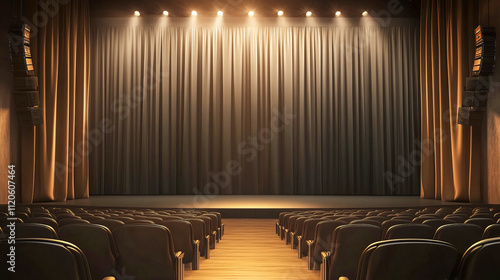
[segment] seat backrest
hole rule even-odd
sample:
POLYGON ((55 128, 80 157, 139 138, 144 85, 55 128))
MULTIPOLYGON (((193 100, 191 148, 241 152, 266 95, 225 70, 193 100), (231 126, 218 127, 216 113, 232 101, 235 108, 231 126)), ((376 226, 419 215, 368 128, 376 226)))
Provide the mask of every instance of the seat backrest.
POLYGON ((197 216, 196 219, 200 219, 204 221, 205 225, 205 235, 210 235, 211 233, 211 223, 212 219, 208 217, 201 215, 199 216, 197 216))
POLYGON ((425 225, 431 226, 434 230, 434 231, 438 229, 441 226, 447 224, 451 224, 456 223, 450 220, 440 219, 430 219, 423 222, 424 226, 425 225))
POLYGON ((470 218, 463 223, 468 224, 472 224, 480 226, 483 230, 487 228, 486 227, 492 224, 495 224, 495 222, 493 219, 489 218, 470 218))
POLYGON ((309 218, 304 221, 301 243, 301 252, 304 256, 308 254, 308 249, 307 240, 313 240, 315 236, 316 225, 320 222, 324 221, 323 219, 319 218, 309 218))
POLYGON ((65 226, 63 225, 74 224, 90 224, 90 222, 86 220, 82 219, 66 218, 59 220, 58 221, 59 228, 65 226))
POLYGON ((206 237, 205 223, 203 220, 195 218, 188 218, 190 219, 185 219, 185 221, 191 223, 193 232, 193 236, 194 240, 199 240, 200 242, 200 254, 201 256, 205 256, 206 247, 206 242, 205 235, 206 237))
POLYGON ((495 238, 500 237, 500 224, 492 224, 487 227, 483 233, 482 239, 495 238))
POLYGON ((352 224, 369 224, 374 225, 380 227, 381 227, 381 222, 377 221, 379 220, 369 219, 363 219, 359 220, 355 220, 349 223, 352 224))
POLYGON ((73 243, 81 249, 87 258, 92 276, 92 279, 97 280, 103 279, 104 277, 113 275, 112 271, 116 266, 116 252, 115 243, 111 231, 105 226, 94 224, 69 224, 60 228, 58 233, 61 239, 73 243))
POLYGON ((500 279, 500 259, 498 255, 500 251, 500 238, 490 238, 492 239, 483 240, 472 245, 466 252, 462 258, 460 266, 459 280, 475 280, 496 279, 500 279))
POLYGON ((211 232, 216 231, 217 231, 218 225, 218 220, 217 215, 213 214, 205 214, 201 216, 208 217, 211 219, 211 232))
POLYGON ((384 221, 381 226, 381 238, 384 237, 385 237, 386 233, 390 227, 400 224, 406 224, 411 223, 411 221, 405 220, 392 219, 390 220, 384 221))
POLYGON ((372 243, 380 240, 381 232, 381 228, 377 226, 364 224, 351 224, 339 226, 335 229, 332 237, 333 241, 330 248, 331 256, 329 268, 329 280, 337 280, 342 276, 347 277, 350 279, 356 279, 356 274, 359 260, 365 248, 372 243))
POLYGON ((175 257, 173 240, 169 230, 165 226, 153 224, 127 224, 117 228, 112 232, 115 239, 117 249, 119 256, 118 261, 119 271, 125 270, 130 277, 137 277, 134 279, 160 279, 175 280, 175 257))
POLYGON ((16 225, 16 238, 39 238, 58 239, 58 236, 55 230, 51 227, 45 224, 33 223, 24 223, 16 225))
POLYGON ((135 220, 124 221, 125 224, 144 224, 149 225, 156 224, 153 221, 149 220, 137 219, 133 219, 135 220))
POLYGON ((322 220, 321 222, 317 223, 315 231, 314 240, 314 244, 313 257, 318 264, 322 262, 321 252, 328 251, 330 250, 331 246, 333 233, 335 229, 339 226, 347 224, 342 221, 326 220, 322 220))
POLYGON ((461 255, 455 247, 448 243, 435 240, 423 239, 395 239, 377 242, 369 245, 363 253, 359 263, 357 279, 384 280, 415 280, 419 279, 434 280, 453 279, 456 275, 461 255))
POLYGON ((171 215, 169 216, 165 216, 161 218, 164 220, 185 220, 181 217, 179 216, 175 216, 171 215))
POLYGON ((408 224, 403 224, 395 225, 389 228, 384 237, 385 240, 390 239, 412 238, 431 239, 433 238, 435 230, 431 227, 427 225, 410 223, 408 224))
POLYGON ((59 225, 55 219, 46 217, 32 217, 25 221, 25 223, 34 223, 45 224, 50 226, 57 232, 59 228, 59 225))
POLYGON ((111 219, 101 219, 93 221, 93 224, 102 225, 109 229, 112 233, 117 227, 124 225, 125 223, 119 220, 111 219))
POLYGON ((438 228, 434 235, 434 239, 444 241, 450 243, 456 247, 462 255, 472 244, 478 242, 481 238, 483 233, 483 229, 477 225, 469 224, 447 224, 449 225, 444 225, 438 228))
POLYGON ((295 228, 295 224, 297 219, 302 216, 296 215, 294 215, 290 217, 288 221, 288 225, 287 227, 290 232, 293 232, 295 228))
MULTIPOLYGON (((61 240, 38 238, 20 238, 16 240, 15 251, 16 256, 15 263, 15 274, 7 270, 8 264, 7 255, 2 253, 0 257, 0 261, 7 266, 3 265, 3 269, 0 270, 0 279, 23 280, 45 280, 60 279, 91 280, 90 272, 86 257, 80 249, 72 244, 61 240)), ((11 245, 5 240, 0 242, 0 252, 10 252, 11 245)))
POLYGON ((168 220, 157 223, 167 227, 170 231, 174 244, 174 251, 182 251, 184 254, 183 263, 191 263, 196 252, 194 250, 194 237, 191 223, 184 221, 171 220, 168 220))
POLYGON ((12 218, 10 217, 0 217, 0 228, 1 228, 5 231, 6 231, 5 227, 10 224, 12 223, 16 224, 23 223, 23 220, 19 218, 15 218, 15 221, 9 220, 12 218))

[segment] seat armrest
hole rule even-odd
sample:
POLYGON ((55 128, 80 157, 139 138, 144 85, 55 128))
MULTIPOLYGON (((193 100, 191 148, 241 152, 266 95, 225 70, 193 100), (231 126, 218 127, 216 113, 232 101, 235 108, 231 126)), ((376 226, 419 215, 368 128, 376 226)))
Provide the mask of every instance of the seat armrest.
POLYGON ((291 249, 295 249, 295 241, 294 237, 295 239, 295 234, 294 232, 290 232, 291 248, 291 249))
POLYGON ((183 280, 184 276, 184 266, 183 261, 184 253, 180 251, 179 251, 175 253, 176 271, 175 276, 176 274, 176 280, 183 280))
POLYGON ((193 249, 194 247, 194 257, 192 263, 192 270, 197 270, 199 269, 200 261, 200 252, 199 248, 200 242, 199 240, 194 240, 193 249))
POLYGON ((214 249, 215 249, 216 245, 217 235, 217 231, 213 231, 211 234, 211 247, 209 248, 214 249))
POLYGON ((322 261, 320 268, 320 280, 328 280, 329 278, 329 267, 330 257, 331 255, 329 251, 324 251, 321 253, 322 261))
POLYGON ((295 238, 297 238, 298 244, 298 258, 301 259, 302 257, 301 251, 302 247, 301 242, 302 237, 303 236, 299 235, 295 238))
POLYGON ((314 259, 313 255, 314 245, 314 240, 306 240, 306 244, 308 245, 308 270, 313 270, 314 268, 314 259))
POLYGON ((205 259, 210 259, 210 235, 206 235, 205 237, 206 241, 205 244, 206 242, 205 247, 206 245, 205 252, 205 259))
POLYGON ((225 226, 222 222, 221 227, 221 239, 222 237, 223 235, 224 237, 224 232, 225 226))

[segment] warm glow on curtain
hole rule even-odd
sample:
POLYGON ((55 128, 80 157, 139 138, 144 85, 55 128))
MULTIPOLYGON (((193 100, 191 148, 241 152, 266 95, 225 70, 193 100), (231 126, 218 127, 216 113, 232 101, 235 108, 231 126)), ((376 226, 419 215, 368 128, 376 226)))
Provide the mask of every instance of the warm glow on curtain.
POLYGON ((440 199, 446 201, 461 201, 480 202, 479 156, 480 128, 457 125, 457 119, 458 109, 461 105, 463 84, 470 71, 469 56, 473 50, 468 48, 468 43, 475 38, 472 33, 467 32, 467 0, 423 0, 422 4, 421 19, 421 65, 422 111, 422 141, 428 147, 422 150, 422 170, 421 197, 440 199))
MULTIPOLYGON (((39 78, 39 90, 44 124, 36 127, 22 127, 22 144, 21 148, 23 169, 22 178, 22 203, 28 203, 46 201, 63 201, 67 199, 82 198, 88 197, 88 164, 86 138, 87 129, 89 66, 89 38, 90 20, 87 0, 76 0, 65 3, 51 0, 39 2, 47 7, 51 7, 50 13, 40 8, 38 15, 46 15, 47 23, 32 25, 33 41, 32 51, 36 60, 36 71, 39 78)), ((40 22, 40 18, 34 18, 34 22, 40 22)))
POLYGON ((91 78, 89 139, 91 193, 100 194, 369 194, 382 195, 419 193, 419 165, 408 164, 420 138, 419 45, 418 23, 382 27, 375 24, 367 25, 268 26, 258 25, 236 26, 217 25, 199 26, 180 25, 172 26, 114 25, 112 19, 110 24, 93 24, 91 35, 91 78))

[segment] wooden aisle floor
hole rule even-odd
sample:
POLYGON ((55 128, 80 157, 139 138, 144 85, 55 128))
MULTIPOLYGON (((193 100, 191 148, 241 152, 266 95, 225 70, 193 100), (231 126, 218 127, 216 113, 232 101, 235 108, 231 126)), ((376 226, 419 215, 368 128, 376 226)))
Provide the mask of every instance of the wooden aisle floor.
POLYGON ((214 280, 227 279, 235 280, 239 279, 250 280, 291 280, 295 279, 306 280, 319 280, 319 271, 311 271, 307 270, 307 258, 297 259, 297 250, 292 250, 288 245, 286 246, 275 233, 275 225, 276 219, 222 219, 225 226, 225 234, 222 240, 216 245, 216 249, 211 251, 211 258, 207 260, 203 258, 200 264, 200 270, 195 271, 187 269, 185 271, 185 280, 214 280))

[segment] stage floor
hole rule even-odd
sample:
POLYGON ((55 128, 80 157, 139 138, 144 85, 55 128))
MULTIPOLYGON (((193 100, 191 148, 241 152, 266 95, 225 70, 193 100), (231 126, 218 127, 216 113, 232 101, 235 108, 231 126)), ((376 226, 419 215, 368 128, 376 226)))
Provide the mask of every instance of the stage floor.
POLYGON ((468 203, 446 202, 429 199, 422 199, 416 196, 328 196, 324 195, 320 196, 312 195, 303 196, 291 195, 269 195, 265 196, 249 195, 220 195, 216 196, 178 195, 164 196, 92 196, 86 199, 69 200, 65 202, 57 202, 37 203, 37 205, 72 207, 127 208, 148 208, 207 209, 220 212, 224 216, 234 218, 276 218, 279 212, 294 209, 337 209, 360 208, 405 208, 416 207, 421 208, 431 206, 437 207, 448 206, 472 205, 468 203))

